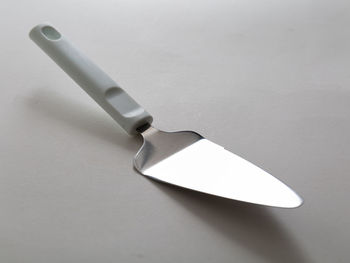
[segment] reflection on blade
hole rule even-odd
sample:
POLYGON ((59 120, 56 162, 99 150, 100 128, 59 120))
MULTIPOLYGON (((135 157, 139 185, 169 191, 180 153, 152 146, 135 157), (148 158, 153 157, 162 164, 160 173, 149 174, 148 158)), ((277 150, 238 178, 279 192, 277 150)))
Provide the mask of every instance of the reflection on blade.
POLYGON ((297 207, 302 204, 302 200, 294 191, 277 179, 253 164, 234 154, 226 150, 222 147, 205 139, 201 139, 187 147, 143 171, 143 174, 165 182, 194 190, 227 198, 264 205, 289 208, 297 207))

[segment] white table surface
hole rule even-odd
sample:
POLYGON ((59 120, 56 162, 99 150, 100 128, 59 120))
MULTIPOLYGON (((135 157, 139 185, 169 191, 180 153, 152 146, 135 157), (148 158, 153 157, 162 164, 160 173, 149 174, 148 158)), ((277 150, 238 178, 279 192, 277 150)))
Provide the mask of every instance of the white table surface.
POLYGON ((0 12, 0 87, 0 263, 121 262, 196 262, 345 263, 349 262, 350 222, 349 196, 350 181, 350 1, 307 1, 303 0, 271 1, 184 1, 94 1, 72 0, 50 1, 2 0, 0 12), (119 84, 154 116, 156 127, 167 130, 194 130, 262 167, 291 186, 304 197, 305 203, 301 208, 289 210, 255 206, 213 197, 156 183, 138 174, 132 167, 132 159, 140 145, 140 140, 127 136, 76 84, 30 41, 27 34, 35 24, 49 20, 116 80, 119 84))

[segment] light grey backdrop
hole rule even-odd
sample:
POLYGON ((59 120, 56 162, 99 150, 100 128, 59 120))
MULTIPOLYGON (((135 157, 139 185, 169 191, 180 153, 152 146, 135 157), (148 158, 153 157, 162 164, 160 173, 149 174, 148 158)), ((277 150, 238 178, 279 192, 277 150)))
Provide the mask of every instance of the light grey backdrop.
POLYGON ((116 262, 266 262, 349 263, 350 223, 349 203, 350 161, 350 6, 349 1, 278 1, 241 0, 233 1, 139 1, 77 0, 45 1, 6 0, 1 2, 0 21, 1 42, 0 47, 0 210, 0 259, 1 263, 116 262), (293 210, 267 208, 216 198, 155 183, 137 174, 132 168, 132 159, 141 142, 127 135, 74 83, 40 50, 26 36, 31 27, 43 21, 50 21, 105 70, 155 117, 155 125, 166 130, 192 129, 264 168, 296 189, 306 199, 303 207, 293 210))

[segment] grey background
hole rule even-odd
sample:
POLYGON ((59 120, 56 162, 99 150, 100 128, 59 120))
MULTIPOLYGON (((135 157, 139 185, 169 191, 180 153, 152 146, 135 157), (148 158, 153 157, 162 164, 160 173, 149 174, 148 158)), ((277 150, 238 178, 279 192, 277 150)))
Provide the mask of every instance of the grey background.
POLYGON ((45 1, 1 0, 0 97, 0 263, 27 262, 253 262, 349 262, 350 222, 349 204, 350 138, 350 56, 350 1, 257 1, 242 0, 232 1, 89 1, 77 0, 45 1), (141 142, 127 135, 26 36, 33 25, 49 20, 105 70, 155 117, 155 126, 167 130, 192 129, 257 164, 289 184, 304 197, 305 203, 300 209, 288 210, 262 207, 216 198, 155 183, 137 174, 132 168, 132 159, 141 142))

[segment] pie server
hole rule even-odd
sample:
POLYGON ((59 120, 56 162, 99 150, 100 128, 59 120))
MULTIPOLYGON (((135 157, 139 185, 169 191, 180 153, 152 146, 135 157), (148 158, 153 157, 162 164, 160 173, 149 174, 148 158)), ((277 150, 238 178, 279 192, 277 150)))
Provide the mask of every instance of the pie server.
POLYGON ((195 132, 191 131, 167 132, 159 130, 151 126, 152 116, 138 104, 107 75, 69 42, 59 31, 49 24, 39 24, 30 31, 30 38, 48 55, 78 84, 130 135, 140 134, 143 139, 143 144, 134 158, 134 166, 141 174, 157 180, 196 191, 231 199, 263 205, 287 208, 299 207, 303 201, 291 188, 258 167, 212 142, 195 132))

